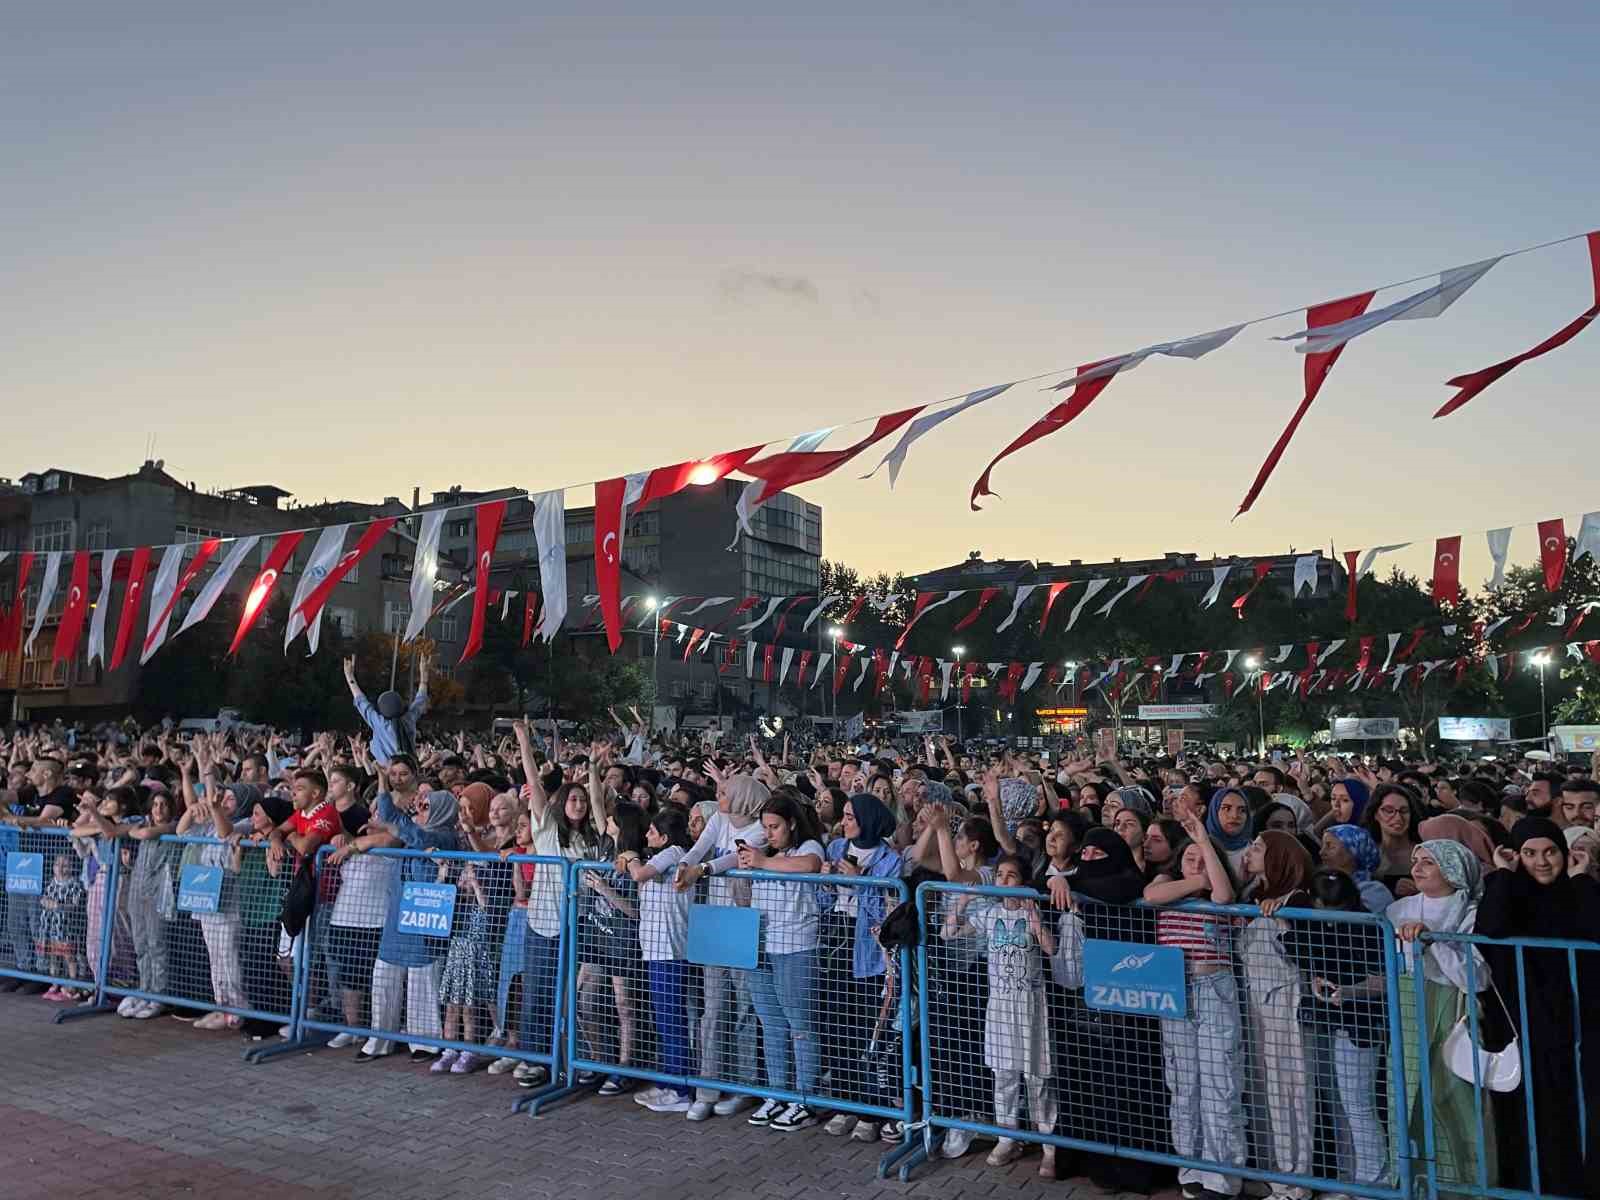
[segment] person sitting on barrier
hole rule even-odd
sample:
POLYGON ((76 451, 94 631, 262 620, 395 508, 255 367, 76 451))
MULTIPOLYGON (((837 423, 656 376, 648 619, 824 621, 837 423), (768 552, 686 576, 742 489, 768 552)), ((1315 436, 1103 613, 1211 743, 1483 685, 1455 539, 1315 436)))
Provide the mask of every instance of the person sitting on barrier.
MULTIPOLYGON (((634 961, 639 945, 638 890, 629 874, 612 869, 609 873, 593 870, 581 873, 582 886, 594 893, 580 925, 580 937, 588 947, 584 958, 609 972, 609 989, 601 972, 596 971, 579 994, 579 1020, 591 1057, 604 1062, 603 997, 609 991, 616 1016, 617 1063, 624 1068, 633 1064, 636 1038, 637 1005, 634 998, 634 981, 624 967, 634 961)), ((607 819, 606 835, 618 858, 629 853, 641 856, 646 849, 649 818, 644 809, 631 803, 617 804, 607 819)), ((632 1078, 613 1072, 603 1080, 597 1094, 611 1098, 633 1090, 632 1078)))
MULTIPOLYGON (((818 998, 817 979, 820 926, 817 884, 754 880, 751 905, 763 914, 761 964, 751 978, 754 1005, 761 1024, 767 1083, 771 1089, 796 1092, 802 1097, 815 1095, 819 1057, 814 1015, 818 998)), ((761 821, 766 834, 765 852, 747 844, 737 852, 740 869, 784 873, 819 874, 825 857, 815 813, 789 795, 777 794, 763 807, 761 821)), ((786 1133, 813 1125, 817 1115, 803 1100, 793 1103, 770 1099, 762 1103, 747 1123, 786 1133)))
MULTIPOLYGON (((1039 1133, 1053 1133, 1057 1112, 1056 1099, 1051 1084, 1050 1018, 1044 990, 1041 951, 1046 957, 1055 953, 1055 934, 1042 923, 1036 900, 1008 896, 1001 901, 980 897, 970 904, 954 906, 946 915, 940 936, 951 939, 965 926, 976 931, 986 948, 988 992, 983 1031, 983 1062, 993 1074, 995 1123, 1008 1130, 1017 1128, 1022 1082, 1026 1080, 1030 1116, 1039 1133)), ((1023 860, 1015 854, 1001 856, 995 866, 995 887, 1022 888, 1026 877, 1023 860)), ((991 1166, 1005 1166, 1022 1153, 1017 1139, 1002 1136, 985 1161, 991 1166)), ((1055 1146, 1045 1144, 1039 1173, 1042 1178, 1056 1177, 1055 1146)))
MULTIPOLYGON (((445 945, 440 939, 417 933, 402 933, 391 922, 384 925, 373 973, 371 1000, 373 1029, 395 1030, 399 1022, 403 988, 406 1009, 405 1032, 432 1038, 441 1037, 438 985, 445 945)), ((410 850, 457 850, 460 844, 456 829, 459 806, 454 794, 441 790, 419 793, 412 815, 399 811, 387 789, 377 796, 375 818, 410 850)), ((434 883, 437 868, 428 858, 408 858, 403 861, 399 880, 434 883)), ((361 1063, 393 1052, 392 1039, 371 1037, 356 1057, 361 1063)), ((420 1043, 411 1043, 411 1062, 423 1062, 439 1053, 437 1048, 420 1043)))
MULTIPOLYGON (((1480 1146, 1484 1149, 1484 1178, 1492 1184, 1498 1178, 1493 1104, 1483 1105, 1484 1126, 1480 1132, 1472 1083, 1456 1077, 1445 1061, 1442 1047, 1468 1004, 1478 1005, 1478 995, 1492 988, 1490 969, 1475 946, 1455 942, 1434 942, 1427 946, 1422 959, 1426 1025, 1418 1027, 1413 982, 1399 993, 1410 1131, 1414 1144, 1422 1147, 1428 1115, 1421 1105, 1421 1071, 1425 1055, 1430 1080, 1435 1159, 1443 1180, 1476 1182, 1480 1146), (1469 973, 1467 955, 1474 960, 1469 973)), ((1458 840, 1425 840, 1414 849, 1411 874, 1418 893, 1395 901, 1385 912, 1402 945, 1401 971, 1410 976, 1415 966, 1414 944, 1424 933, 1472 933, 1482 890, 1482 869, 1476 856, 1458 840)))
MULTIPOLYGON (((823 987, 834 1008, 833 1036, 825 1040, 824 1051, 832 1077, 833 1094, 857 1104, 880 1103, 864 1069, 864 1057, 881 1004, 888 962, 875 934, 887 913, 887 889, 838 886, 822 901, 853 925, 848 975, 839 959, 831 955, 823 987)), ((829 845, 823 873, 853 878, 868 877, 891 878, 900 873, 901 857, 888 840, 894 832, 894 820, 888 809, 872 796, 858 793, 847 800, 842 809, 843 836, 829 845)), ((874 1141, 881 1135, 877 1121, 842 1111, 826 1122, 825 1131, 836 1136, 848 1132, 855 1141, 874 1141)))
MULTIPOLYGON (((663 809, 650 820, 645 842, 652 855, 647 862, 637 853, 622 853, 616 861, 616 870, 626 873, 639 890, 639 949, 647 966, 648 984, 658 1046, 658 1071, 680 1080, 689 1074, 688 1017, 685 991, 688 913, 691 895, 674 883, 689 844, 686 819, 680 809, 663 809)), ((687 1113, 692 1105, 689 1091, 680 1084, 649 1088, 635 1095, 636 1102, 654 1112, 687 1113)))
POLYGON ((1369 912, 1381 915, 1395 898, 1387 887, 1372 876, 1380 861, 1378 847, 1366 830, 1356 825, 1334 825, 1322 834, 1320 860, 1322 865, 1349 875, 1357 886, 1364 904, 1369 912))
POLYGON ((245 822, 262 794, 256 787, 243 783, 224 787, 204 746, 196 742, 196 757, 181 759, 181 783, 185 807, 177 828, 177 834, 211 839, 197 849, 196 865, 220 868, 223 879, 215 912, 193 912, 191 916, 200 927, 210 968, 211 1000, 218 1007, 196 1021, 193 1028, 207 1031, 240 1029, 243 1020, 239 1015, 220 1011, 225 1008, 241 1009, 247 1006, 239 955, 241 924, 237 878, 238 870, 235 846, 229 844, 237 824, 245 822), (196 793, 196 772, 202 777, 203 796, 196 793))
MULTIPOLYGON (((1171 1137, 1177 1155, 1221 1166, 1245 1166, 1247 1142, 1242 1098, 1244 1069, 1241 1018, 1232 962, 1231 918, 1208 913, 1163 910, 1156 919, 1157 944, 1183 949, 1189 994, 1188 1017, 1161 1020, 1164 1077, 1171 1096, 1171 1137)), ((1191 841, 1181 850, 1177 875, 1163 875, 1145 887, 1144 898, 1153 904, 1166 905, 1196 898, 1229 905, 1237 890, 1222 851, 1214 844, 1198 818, 1190 814, 1183 823, 1191 841)), ((1185 1198, 1239 1194, 1242 1178, 1214 1169, 1188 1167, 1179 1170, 1179 1182, 1185 1198)), ((1219 804, 1238 793, 1226 792, 1212 801, 1211 824, 1217 824, 1219 804)))
MULTIPOLYGON (((1502 1187, 1530 1191, 1535 1146, 1539 1189, 1545 1195, 1592 1196, 1600 1158, 1600 949, 1516 948, 1489 943, 1480 945, 1505 1004, 1486 1004, 1484 1045, 1494 1049, 1518 1037, 1529 1073, 1515 1091, 1495 1094, 1502 1187), (1585 1121, 1576 1120, 1576 1100, 1582 1098, 1585 1121), (1531 1122, 1528 1090, 1532 1092, 1531 1122)), ((1475 922, 1476 932, 1492 939, 1536 938, 1600 943, 1600 885, 1584 874, 1573 875, 1563 833, 1550 819, 1526 816, 1512 829, 1511 846, 1496 850, 1497 869, 1488 875, 1475 922)))
MULTIPOLYGON (((1291 923, 1275 915, 1282 907, 1309 908, 1312 901, 1306 885, 1315 867, 1311 855, 1292 831, 1266 830, 1256 836, 1246 854, 1247 898, 1259 906, 1262 915, 1248 920, 1240 936, 1240 953, 1246 986, 1253 1102, 1251 1116, 1261 1165, 1286 1174, 1311 1175, 1313 1167, 1314 1093, 1309 1046, 1298 1013, 1307 990, 1299 965, 1285 953, 1281 942, 1291 923)), ((1304 1187, 1273 1182, 1271 1195, 1279 1200, 1307 1200, 1312 1193, 1304 1187)))
MULTIPOLYGON (((750 892, 748 881, 718 878, 736 867, 738 844, 763 849, 767 840, 759 815, 772 795, 766 785, 748 775, 726 774, 708 761, 706 766, 718 783, 718 810, 685 856, 674 877, 675 886, 687 895, 700 878, 708 876, 707 903, 723 906, 748 904, 750 892)), ((704 1001, 699 1027, 700 1075, 709 1079, 731 1078, 749 1087, 757 1083, 757 1031, 749 971, 706 965, 701 972, 704 1001)), ((704 1120, 713 1115, 734 1115, 754 1103, 747 1094, 724 1095, 716 1088, 699 1088, 687 1116, 691 1120, 704 1120)))
POLYGON ((87 960, 85 917, 87 894, 79 876, 77 860, 72 853, 63 852, 55 855, 52 861, 52 877, 41 893, 36 950, 40 973, 85 983, 85 989, 71 988, 55 984, 43 993, 43 998, 53 1002, 74 1003, 89 997, 90 971, 87 960))

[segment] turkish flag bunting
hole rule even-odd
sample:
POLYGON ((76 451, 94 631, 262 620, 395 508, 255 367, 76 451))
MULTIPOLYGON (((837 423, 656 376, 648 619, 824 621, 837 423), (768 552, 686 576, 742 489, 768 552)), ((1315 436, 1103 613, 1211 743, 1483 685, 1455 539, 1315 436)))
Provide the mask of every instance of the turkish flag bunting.
POLYGON ((1355 668, 1357 673, 1364 673, 1370 666, 1373 653, 1375 636, 1365 636, 1358 639, 1359 655, 1355 668))
POLYGON ((912 614, 900 636, 895 643, 895 649, 902 649, 911 630, 926 608, 939 593, 935 592, 922 592, 917 594, 912 614))
POLYGON ((1447 386, 1459 388, 1459 392, 1434 413, 1435 419, 1454 412, 1492 384, 1523 363, 1561 347, 1581 332, 1600 315, 1600 230, 1586 235, 1592 275, 1594 304, 1563 328, 1528 351, 1487 368, 1457 376, 1447 381, 1447 386))
POLYGON ((1259 562, 1254 565, 1254 581, 1248 589, 1233 601, 1232 606, 1239 618, 1243 621, 1245 606, 1254 593, 1261 585, 1272 568, 1270 562, 1259 562))
MULTIPOLYGON (((979 510, 978 500, 979 496, 996 495, 989 487, 992 470, 1001 461, 1017 451, 1059 430, 1082 414, 1115 377, 1115 372, 1075 384, 1067 399, 1054 406, 1003 449, 988 465, 972 489, 970 503, 972 510, 979 510)), ((1079 366, 1077 374, 1081 375, 1113 360, 1104 359, 1079 366)))
POLYGON ((847 627, 853 622, 866 602, 867 597, 864 593, 854 599, 851 607, 846 614, 841 624, 847 627))
POLYGON ((1564 578, 1567 562, 1567 546, 1563 520, 1559 518, 1538 523, 1540 550, 1546 589, 1553 592, 1559 589, 1564 578))
POLYGON ((80 550, 74 554, 68 597, 54 643, 53 661, 73 661, 88 607, 88 593, 91 552, 80 550))
POLYGON ((1071 586, 1071 581, 1051 583, 1048 590, 1043 612, 1041 616, 1039 630, 1042 635, 1046 630, 1051 610, 1057 598, 1063 590, 1071 586))
MULTIPOLYGON (((1240 506, 1236 516, 1249 511, 1277 464, 1332 368, 1343 352, 1346 343, 1326 352, 1306 354, 1304 366, 1304 397, 1264 461, 1240 506)), ((1307 308, 1307 327, 1312 330, 1319 326, 1339 323, 1360 315, 1365 311, 1376 292, 1367 292, 1307 308)))
POLYGON ((1014 703, 1020 678, 1025 667, 1024 663, 1015 660, 1008 665, 1005 678, 999 689, 1000 694, 1006 703, 1014 703))
POLYGON ((1359 582, 1357 564, 1359 551, 1346 551, 1343 556, 1345 561, 1347 574, 1347 597, 1345 611, 1345 617, 1347 621, 1354 621, 1357 616, 1357 602, 1359 582))
POLYGON ((641 505, 675 494, 690 485, 703 486, 717 481, 734 471, 742 470, 762 447, 758 446, 721 454, 702 460, 694 460, 651 470, 637 504, 641 505))
POLYGON ((130 643, 137 614, 142 604, 144 583, 148 570, 152 548, 145 546, 135 549, 131 559, 128 578, 124 591, 122 605, 110 669, 115 670, 120 667, 130 643))
POLYGON ((972 686, 972 681, 979 664, 975 661, 968 661, 963 668, 961 679, 961 701, 963 705, 969 703, 972 686))
POLYGON ((976 606, 972 611, 953 627, 952 632, 960 632, 975 623, 979 616, 989 604, 999 593, 1000 589, 995 587, 982 589, 976 606))
MULTIPOLYGON (((297 611, 308 625, 313 623, 339 583, 378 543, 389 531, 398 518, 394 516, 379 517, 368 525, 355 545, 344 553, 328 574, 302 602, 297 611)), ((498 501, 502 508, 506 502, 498 501)))
POLYGON ((1592 640, 1584 643, 1583 650, 1588 659, 1597 665, 1600 665, 1600 640, 1592 640))
POLYGON ((166 637, 167 624, 179 600, 220 547, 220 539, 212 538, 201 542, 194 557, 183 570, 176 587, 168 598, 162 611, 153 623, 143 647, 146 658, 166 637))
POLYGON ((845 679, 852 662, 852 656, 850 651, 841 649, 836 655, 835 662, 833 684, 833 691, 836 696, 841 692, 845 679))
POLYGON ((483 643, 485 611, 490 589, 488 585, 493 554, 507 508, 507 500, 501 499, 476 505, 476 529, 475 588, 473 610, 468 636, 459 662, 465 662, 480 650, 483 643))
POLYGON ((595 483, 594 554, 596 584, 610 652, 615 653, 621 644, 620 579, 620 556, 622 508, 627 480, 615 478, 595 483))
POLYGON ((1398 649, 1394 657, 1394 662, 1404 662, 1415 652, 1426 633, 1425 628, 1419 627, 1413 631, 1411 638, 1404 646, 1398 649))
POLYGON ((269 553, 268 559, 247 592, 239 623, 228 652, 229 656, 236 654, 243 639, 255 622, 282 573, 283 569, 304 537, 304 531, 291 531, 280 536, 269 553))
POLYGON ((889 668, 889 652, 880 648, 873 651, 874 678, 874 693, 881 691, 884 687, 889 668))
POLYGON ((808 595, 802 594, 791 599, 781 610, 773 636, 775 641, 783 637, 789 615, 798 604, 805 600, 814 598, 808 595))
POLYGON ((727 627, 737 617, 753 608, 760 600, 760 596, 748 596, 739 602, 735 608, 722 619, 712 630, 721 630, 727 627))
POLYGON ((796 685, 802 689, 805 685, 806 675, 812 661, 814 652, 810 650, 801 652, 796 677, 796 685))
POLYGON ((540 593, 530 590, 525 595, 521 641, 521 647, 527 647, 530 643, 540 607, 540 593))
POLYGON ((692 630, 685 649, 683 657, 683 661, 687 661, 701 641, 707 630, 696 626, 692 630))
POLYGON ((1572 640, 1574 635, 1592 610, 1587 605, 1580 608, 1576 616, 1568 625, 1563 635, 1565 640, 1572 640))
POLYGON ((13 602, 6 621, 0 625, 0 652, 15 652, 20 648, 25 617, 25 601, 26 589, 35 557, 32 552, 24 552, 19 556, 17 578, 13 594, 13 602))
POLYGON ((1461 536, 1457 535, 1437 539, 1431 590, 1432 597, 1437 604, 1456 603, 1460 597, 1459 577, 1461 536))
POLYGON ((777 646, 768 643, 763 649, 763 660, 762 677, 764 683, 771 683, 773 678, 774 654, 777 646))
POLYGON ((763 486, 756 498, 756 504, 762 503, 778 492, 829 474, 867 448, 886 437, 914 418, 928 406, 923 405, 880 416, 869 435, 851 445, 838 450, 820 451, 782 451, 739 466, 741 472, 763 481, 763 486))

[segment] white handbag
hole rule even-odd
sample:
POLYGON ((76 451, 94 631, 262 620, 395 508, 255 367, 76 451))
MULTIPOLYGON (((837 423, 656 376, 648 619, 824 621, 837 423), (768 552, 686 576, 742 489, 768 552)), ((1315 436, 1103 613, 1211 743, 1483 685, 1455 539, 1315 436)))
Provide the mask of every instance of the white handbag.
MULTIPOLYGON (((1474 1044, 1463 997, 1463 1012, 1441 1047, 1444 1061, 1455 1076, 1469 1083, 1502 1093, 1514 1091, 1522 1082, 1522 1061, 1519 1040, 1514 1036, 1504 1049, 1490 1052, 1474 1044)), ((1491 988, 1505 1013, 1508 1025, 1516 1027, 1496 986, 1491 981, 1491 988)))

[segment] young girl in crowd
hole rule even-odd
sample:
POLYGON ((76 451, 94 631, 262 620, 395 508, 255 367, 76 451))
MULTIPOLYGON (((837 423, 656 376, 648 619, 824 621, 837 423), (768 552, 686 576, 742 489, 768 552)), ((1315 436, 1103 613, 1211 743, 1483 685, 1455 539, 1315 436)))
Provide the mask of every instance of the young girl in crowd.
MULTIPOLYGON (((333 903, 328 927, 332 955, 338 962, 341 1009, 345 1024, 358 1028, 372 1028, 377 1014, 369 1012, 372 983, 383 930, 387 926, 390 906, 399 889, 402 859, 367 853, 372 850, 402 848, 402 841, 377 822, 372 822, 352 836, 336 839, 335 848, 325 861, 340 871, 340 886, 333 903)), ((358 1035, 341 1033, 331 1039, 328 1046, 339 1050, 363 1040, 358 1035)), ((389 768, 391 785, 399 771, 410 771, 403 763, 397 771, 398 755, 389 768)))
MULTIPOLYGON (((1022 1082, 1026 1080, 1030 1117, 1039 1133, 1052 1133, 1056 1118, 1056 1100, 1051 1084, 1050 1020, 1043 982, 1043 959, 1055 952, 1055 934, 1042 922, 1036 901, 1009 896, 1001 901, 985 900, 948 912, 941 934, 948 939, 964 924, 977 932, 985 947, 988 961, 988 995, 983 1033, 984 1063, 994 1074, 995 1122, 1005 1128, 1016 1129, 1022 1082)), ((995 886, 1021 889, 1027 876, 1021 858, 1005 854, 995 865, 995 886)), ((1021 1154, 1021 1145, 1013 1138, 1001 1138, 985 1161, 992 1166, 1005 1166, 1021 1154)), ((1055 1146, 1045 1145, 1039 1173, 1042 1178, 1055 1178, 1055 1146)))
MULTIPOLYGON (((134 946, 140 990, 153 995, 169 995, 167 925, 176 913, 173 870, 178 848, 160 838, 176 831, 178 822, 174 797, 164 791, 152 795, 147 822, 126 831, 133 843, 124 892, 134 946)), ((147 1020, 163 1014, 167 1008, 158 1002, 126 996, 117 1009, 118 1016, 147 1020)))
MULTIPOLYGON (((52 863, 52 877, 41 895, 37 950, 41 972, 67 979, 87 981, 90 972, 85 960, 85 916, 86 892, 78 875, 76 858, 69 853, 58 853, 52 863)), ((55 985, 42 994, 44 999, 56 1002, 72 1002, 82 999, 88 993, 55 985)))
POLYGON ((1235 878, 1242 871, 1243 859, 1251 841, 1249 800, 1245 792, 1238 788, 1223 788, 1212 794, 1205 818, 1204 831, 1218 846, 1228 862, 1228 870, 1235 878))
POLYGON ((115 961, 118 949, 117 913, 107 910, 112 862, 119 852, 118 840, 128 828, 120 823, 125 813, 132 812, 137 802, 137 797, 131 788, 119 787, 109 790, 103 800, 88 792, 80 799, 77 819, 73 828, 75 849, 83 862, 84 882, 87 890, 85 908, 86 946, 96 948, 87 954, 89 969, 96 982, 100 982, 101 965, 98 953, 107 919, 112 922, 114 945, 111 960, 115 961))
MULTIPOLYGON (((1246 1161, 1246 1137, 1243 1104, 1243 1044, 1239 1005, 1232 963, 1230 918, 1209 913, 1162 911, 1156 919, 1157 944, 1184 949, 1188 989, 1188 1015, 1183 1019, 1161 1020, 1164 1075, 1171 1098, 1171 1136, 1177 1155, 1223 1166, 1243 1166, 1246 1161)), ((1162 876, 1145 888, 1145 900, 1163 905, 1198 899, 1226 905, 1234 900, 1235 889, 1229 868, 1196 817, 1188 816, 1183 825, 1191 840, 1179 857, 1179 874, 1162 876)), ((1242 1186, 1241 1177, 1212 1169, 1185 1167, 1178 1174, 1185 1197, 1197 1197, 1204 1191, 1237 1196, 1242 1186)), ((1243 796, 1230 790, 1213 799, 1210 822, 1227 831, 1232 817, 1218 810, 1231 799, 1243 807, 1243 796)))
MULTIPOLYGON (((492 928, 502 919, 507 900, 490 893, 499 890, 500 883, 492 864, 446 862, 438 869, 437 882, 457 881, 457 897, 450 941, 439 983, 439 1000, 444 1006, 443 1039, 475 1043, 479 1040, 480 1018, 492 1005, 495 986, 495 965, 491 949, 492 928)), ((477 1069, 481 1057, 474 1052, 445 1049, 429 1070, 434 1073, 468 1074, 477 1069)))
MULTIPOLYGON (((634 1062, 637 1018, 634 983, 626 968, 635 961, 640 943, 638 891, 629 874, 614 869, 609 872, 586 870, 580 876, 583 886, 594 893, 581 934, 589 946, 588 959, 609 969, 609 990, 598 972, 579 996, 579 1020, 592 1057, 603 1061, 606 1032, 603 1024, 605 994, 609 991, 616 1018, 616 1062, 625 1068, 634 1062)), ((619 858, 625 854, 641 855, 647 847, 648 816, 643 808, 633 804, 620 804, 610 813, 606 832, 619 858)), ((626 1093, 634 1087, 630 1077, 614 1072, 602 1082, 598 1094, 609 1097, 626 1093)))
MULTIPOLYGON (((514 1049, 518 1046, 519 1010, 515 1004, 522 999, 520 980, 529 932, 528 897, 536 866, 532 863, 514 863, 511 875, 512 897, 500 946, 500 958, 496 989, 496 1009, 497 1027, 503 1049, 514 1049)), ((532 854, 530 817, 514 791, 498 795, 491 804, 490 816, 499 842, 498 849, 502 859, 512 855, 532 854), (508 837, 498 838, 502 823, 508 816, 512 823, 512 832, 508 837)), ((489 1064, 488 1074, 497 1075, 513 1071, 523 1060, 504 1054, 489 1064)))
MULTIPOLYGON (((677 1080, 689 1075, 688 1020, 685 987, 689 893, 675 887, 674 877, 688 849, 687 820, 683 811, 669 807, 657 813, 650 823, 645 841, 652 856, 646 861, 635 851, 618 855, 616 870, 626 873, 639 890, 639 946, 647 966, 649 990, 659 1049, 659 1070, 677 1080)), ((692 1104, 689 1091, 679 1083, 650 1088, 635 1095, 635 1101, 654 1112, 686 1113, 692 1104)))
POLYGON ((225 788, 207 772, 205 797, 196 795, 193 760, 185 759, 181 765, 185 808, 176 832, 212 839, 198 848, 197 864, 222 870, 222 881, 216 912, 196 912, 191 915, 200 928, 209 962, 213 1002, 219 1007, 196 1021, 194 1028, 208 1031, 241 1028, 242 1017, 222 1009, 244 1009, 247 1005, 240 962, 241 923, 235 847, 229 844, 237 823, 242 829, 260 797, 260 790, 249 784, 232 784, 225 788))
MULTIPOLYGON (((815 1095, 819 1055, 813 1016, 816 1000, 819 909, 816 884, 762 880, 751 883, 752 906, 762 913, 762 963, 752 975, 753 1001, 760 1021, 768 1087, 804 1096, 815 1095)), ((740 868, 792 874, 817 874, 826 858, 814 812, 786 796, 776 796, 764 806, 761 819, 767 842, 765 854, 747 845, 738 852, 740 868)), ((750 1124, 789 1133, 813 1124, 816 1116, 803 1100, 790 1103, 767 1099, 748 1120, 750 1124)))

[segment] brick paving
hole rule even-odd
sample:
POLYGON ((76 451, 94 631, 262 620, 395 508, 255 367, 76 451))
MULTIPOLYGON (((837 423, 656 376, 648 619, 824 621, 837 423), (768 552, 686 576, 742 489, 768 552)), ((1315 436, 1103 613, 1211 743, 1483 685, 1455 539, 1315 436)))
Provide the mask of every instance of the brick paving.
POLYGON ((560 1103, 534 1120, 509 1110, 520 1093, 506 1076, 438 1077, 396 1055, 364 1066, 353 1063, 350 1050, 297 1053, 256 1065, 244 1063, 238 1035, 202 1032, 168 1018, 138 1022, 106 1015, 52 1025, 57 1007, 27 996, 0 995, 0 1129, 5 1130, 0 1200, 46 1197, 218 1197, 273 1200, 561 1198, 565 1200, 710 1200, 739 1197, 803 1200, 976 1197, 1065 1200, 1108 1196, 1085 1180, 1039 1182, 1031 1154, 1004 1171, 986 1168, 979 1148, 962 1161, 922 1166, 907 1184, 875 1178, 881 1148, 829 1137, 817 1129, 785 1136, 752 1129, 736 1118, 690 1124, 680 1116, 651 1114, 627 1099, 586 1096, 560 1103))

